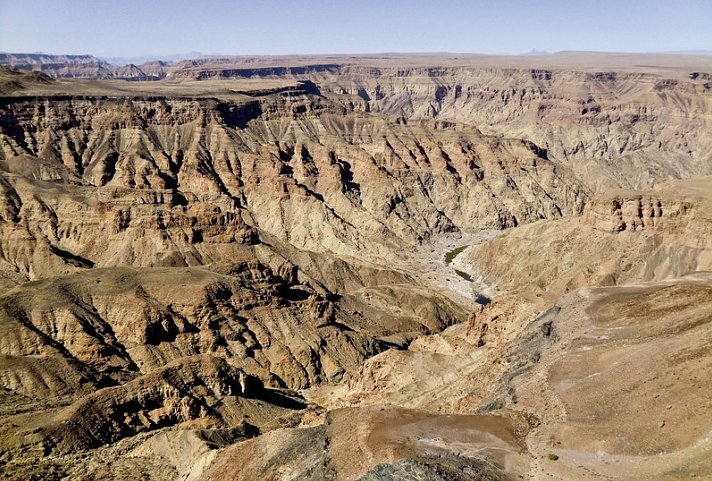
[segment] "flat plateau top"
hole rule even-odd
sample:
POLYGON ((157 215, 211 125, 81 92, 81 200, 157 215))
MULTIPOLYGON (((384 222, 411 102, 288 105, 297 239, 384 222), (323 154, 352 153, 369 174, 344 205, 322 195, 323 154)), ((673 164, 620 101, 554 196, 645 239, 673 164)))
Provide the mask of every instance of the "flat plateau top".
MULTIPOLYGON (((206 97, 249 99, 243 93, 250 90, 295 87, 299 78, 308 78, 314 72, 339 71, 335 74, 344 79, 353 73, 364 74, 361 69, 379 69, 384 77, 401 74, 399 69, 463 69, 464 75, 471 75, 472 71, 497 69, 542 70, 579 72, 612 72, 650 74, 672 79, 686 80, 693 71, 712 75, 712 55, 698 54, 655 54, 576 52, 562 52, 548 55, 495 56, 489 55, 448 53, 347 55, 315 55, 203 58, 178 62, 165 66, 169 76, 159 81, 131 81, 111 79, 60 79, 50 82, 23 81, 24 89, 0 89, 0 96, 116 96, 120 97, 141 96, 206 97), (243 70, 241 74, 226 79, 220 73, 229 70, 243 70), (314 67, 306 72, 287 70, 300 67, 314 67)), ((441 74, 411 72, 414 76, 429 76, 441 74)), ((5 80, 7 72, 0 71, 0 85, 5 80)), ((443 72, 443 76, 453 72, 443 72)))
POLYGON ((611 69, 621 71, 638 71, 675 70, 688 72, 712 70, 712 55, 693 54, 579 52, 571 51, 545 55, 488 55, 461 53, 393 53, 353 55, 292 55, 274 56, 207 58, 177 62, 186 65, 193 63, 197 68, 216 67, 255 68, 328 64, 349 65, 369 67, 458 67, 519 68, 593 70, 611 69))

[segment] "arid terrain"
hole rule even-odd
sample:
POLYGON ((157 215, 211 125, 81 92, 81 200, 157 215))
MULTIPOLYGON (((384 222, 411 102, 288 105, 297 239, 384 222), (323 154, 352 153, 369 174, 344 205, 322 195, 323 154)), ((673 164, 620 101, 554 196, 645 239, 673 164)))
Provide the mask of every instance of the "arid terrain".
POLYGON ((385 481, 652 480, 712 479, 712 56, 570 53, 543 56, 407 55, 221 58, 115 66, 90 56, 0 55, 0 203, 0 478, 11 480, 285 480, 385 481))

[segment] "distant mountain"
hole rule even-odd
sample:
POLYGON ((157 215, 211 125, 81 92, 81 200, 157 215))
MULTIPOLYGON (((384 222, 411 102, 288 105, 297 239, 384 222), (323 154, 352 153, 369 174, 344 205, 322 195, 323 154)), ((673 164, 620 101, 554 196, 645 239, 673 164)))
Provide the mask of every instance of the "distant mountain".
POLYGON ((541 51, 533 48, 530 51, 520 54, 522 56, 547 56, 552 54, 551 52, 545 51, 541 51))
POLYGON ((138 66, 134 64, 114 65, 103 59, 90 55, 56 55, 40 53, 0 53, 0 65, 6 65, 19 70, 41 72, 53 78, 80 78, 103 79, 109 78, 131 80, 157 80, 166 76, 165 68, 167 63, 161 61, 153 62, 147 62, 138 66))
POLYGON ((178 54, 158 55, 129 56, 123 57, 99 57, 103 60, 112 65, 126 65, 130 64, 139 65, 150 62, 161 61, 169 63, 199 58, 204 58, 223 57, 226 55, 210 54, 206 54, 196 51, 178 54))

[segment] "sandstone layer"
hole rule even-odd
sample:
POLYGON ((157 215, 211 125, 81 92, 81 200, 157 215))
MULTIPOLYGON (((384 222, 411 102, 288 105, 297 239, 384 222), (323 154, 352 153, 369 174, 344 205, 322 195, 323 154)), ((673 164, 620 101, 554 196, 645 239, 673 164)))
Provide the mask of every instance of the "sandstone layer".
POLYGON ((4 63, 45 73, 0 69, 0 468, 7 479, 292 480, 350 480, 679 479, 712 477, 710 430, 712 272, 712 78, 699 58, 645 57, 647 68, 623 58, 573 55, 540 60, 455 57, 208 59, 119 69, 90 57, 5 56, 4 63))

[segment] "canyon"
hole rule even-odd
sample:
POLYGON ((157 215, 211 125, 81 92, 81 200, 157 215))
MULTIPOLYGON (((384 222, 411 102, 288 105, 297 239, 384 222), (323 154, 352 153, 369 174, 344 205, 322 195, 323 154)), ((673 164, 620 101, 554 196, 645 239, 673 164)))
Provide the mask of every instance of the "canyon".
POLYGON ((290 480, 670 480, 712 477, 712 391, 712 56, 597 54, 571 52, 545 57, 426 55, 212 58, 116 67, 89 56, 2 55, 0 77, 0 467, 5 479, 290 480))

